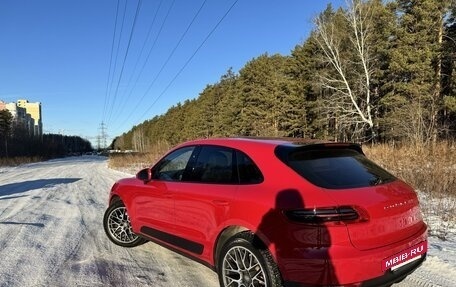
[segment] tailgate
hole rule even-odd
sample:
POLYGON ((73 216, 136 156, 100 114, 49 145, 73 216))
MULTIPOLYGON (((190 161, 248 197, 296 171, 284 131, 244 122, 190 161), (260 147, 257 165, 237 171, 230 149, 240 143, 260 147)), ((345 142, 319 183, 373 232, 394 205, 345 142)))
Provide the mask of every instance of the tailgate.
POLYGON ((359 208, 367 213, 368 221, 356 223, 347 223, 347 227, 352 244, 357 248, 361 250, 371 249, 380 247, 404 240, 413 236, 426 228, 422 218, 416 193, 407 185, 399 180, 379 186, 369 187, 343 191, 332 191, 331 195, 339 205, 349 205, 359 208))

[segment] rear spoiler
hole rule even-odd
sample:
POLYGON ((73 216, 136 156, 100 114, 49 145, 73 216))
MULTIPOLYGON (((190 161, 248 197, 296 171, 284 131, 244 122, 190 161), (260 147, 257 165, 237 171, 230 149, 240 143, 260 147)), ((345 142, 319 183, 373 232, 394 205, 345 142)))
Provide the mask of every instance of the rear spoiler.
POLYGON ((353 150, 363 155, 365 155, 360 145, 355 143, 331 142, 325 142, 327 143, 305 144, 290 144, 278 145, 275 149, 275 153, 277 157, 282 159, 292 150, 297 150, 304 151, 308 150, 310 151, 330 149, 348 149, 353 150))
POLYGON ((336 148, 351 149, 356 151, 364 155, 361 145, 354 143, 341 143, 336 142, 332 143, 329 143, 321 144, 326 147, 336 148))

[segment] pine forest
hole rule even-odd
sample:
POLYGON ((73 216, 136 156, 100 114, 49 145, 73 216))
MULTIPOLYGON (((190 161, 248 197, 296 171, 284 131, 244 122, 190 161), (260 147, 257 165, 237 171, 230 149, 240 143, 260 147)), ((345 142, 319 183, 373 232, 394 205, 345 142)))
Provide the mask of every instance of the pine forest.
POLYGON ((415 1, 407 0, 384 1, 380 0, 351 0, 342 8, 334 9, 330 5, 315 18, 312 32, 304 42, 296 45, 289 55, 267 54, 259 55, 248 62, 237 72, 230 69, 216 83, 208 84, 198 97, 175 105, 164 114, 143 122, 115 139, 112 146, 116 149, 131 149, 144 152, 163 142, 173 145, 189 139, 213 137, 244 136, 297 137, 366 143, 405 142, 420 145, 430 144, 443 140, 454 140, 456 133, 456 1, 426 0, 415 1))

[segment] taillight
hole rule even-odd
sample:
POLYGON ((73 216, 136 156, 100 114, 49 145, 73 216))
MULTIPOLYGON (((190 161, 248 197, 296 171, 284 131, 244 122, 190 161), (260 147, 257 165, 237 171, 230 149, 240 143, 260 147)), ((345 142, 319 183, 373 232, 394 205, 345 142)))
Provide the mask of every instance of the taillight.
POLYGON ((331 222, 337 223, 340 222, 363 222, 368 220, 367 213, 363 211, 359 212, 355 208, 348 206, 341 206, 343 207, 305 209, 289 210, 284 212, 287 217, 291 220, 295 222, 309 224, 321 224, 331 222))

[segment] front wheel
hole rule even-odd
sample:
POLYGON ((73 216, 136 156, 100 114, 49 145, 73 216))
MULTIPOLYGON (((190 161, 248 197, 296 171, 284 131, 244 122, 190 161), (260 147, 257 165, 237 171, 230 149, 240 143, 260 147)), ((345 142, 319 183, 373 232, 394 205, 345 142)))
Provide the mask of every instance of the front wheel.
POLYGON ((134 247, 142 244, 146 242, 146 240, 140 237, 133 232, 131 226, 130 219, 127 212, 126 208, 122 202, 123 201, 116 201, 111 204, 105 212, 103 221, 104 229, 109 239, 114 243, 120 246, 125 247, 134 247))
POLYGON ((282 286, 282 280, 276 264, 268 250, 259 246, 256 247, 254 243, 254 235, 249 232, 242 232, 232 238, 222 249, 217 265, 217 270, 221 287, 277 287, 282 286))

